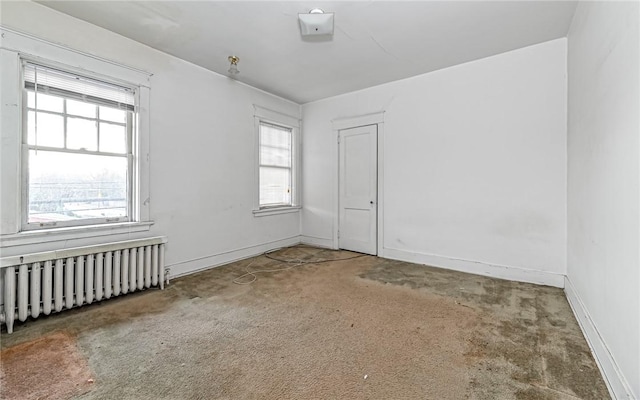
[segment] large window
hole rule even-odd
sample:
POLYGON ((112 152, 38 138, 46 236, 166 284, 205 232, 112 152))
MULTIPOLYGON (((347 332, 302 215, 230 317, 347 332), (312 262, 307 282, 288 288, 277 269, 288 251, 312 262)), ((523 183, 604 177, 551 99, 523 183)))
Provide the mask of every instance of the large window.
POLYGON ((133 212, 135 117, 134 113, 135 91, 131 88, 24 61, 23 66, 23 159, 22 163, 23 179, 23 229, 33 229, 132 221, 133 212))
POLYGON ((260 121, 259 127, 259 183, 260 191, 259 200, 261 208, 269 207, 288 206, 293 205, 293 186, 294 182, 293 178, 293 129, 260 121))

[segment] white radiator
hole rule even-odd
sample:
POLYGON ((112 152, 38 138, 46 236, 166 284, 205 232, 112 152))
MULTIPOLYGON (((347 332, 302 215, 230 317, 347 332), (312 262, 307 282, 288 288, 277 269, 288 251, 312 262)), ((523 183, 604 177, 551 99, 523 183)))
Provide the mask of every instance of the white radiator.
POLYGON ((40 314, 48 315, 52 313, 155 286, 163 289, 165 281, 164 250, 167 240, 164 236, 145 239, 120 242, 1 258, 0 259, 0 323, 6 323, 8 333, 13 333, 14 320, 25 321, 28 317, 37 318, 40 314))

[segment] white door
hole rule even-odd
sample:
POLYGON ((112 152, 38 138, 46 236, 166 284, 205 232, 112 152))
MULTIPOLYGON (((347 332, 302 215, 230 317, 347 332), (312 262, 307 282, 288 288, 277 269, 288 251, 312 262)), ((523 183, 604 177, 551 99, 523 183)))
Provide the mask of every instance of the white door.
POLYGON ((338 235, 340 248, 375 255, 377 254, 377 124, 362 127, 340 130, 339 135, 339 169, 340 173, 339 192, 339 226, 338 235))

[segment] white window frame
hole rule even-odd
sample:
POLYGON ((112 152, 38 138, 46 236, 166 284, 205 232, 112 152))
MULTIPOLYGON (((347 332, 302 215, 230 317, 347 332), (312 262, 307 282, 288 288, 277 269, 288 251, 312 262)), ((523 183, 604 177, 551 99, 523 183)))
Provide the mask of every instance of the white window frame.
POLYGON ((0 27, 3 40, 0 44, 0 66, 2 73, 0 84, 0 105, 2 117, 0 123, 2 168, 0 168, 0 249, 29 244, 148 231, 153 223, 150 218, 149 108, 150 88, 150 74, 142 71, 5 28, 0 27), (132 137, 132 153, 138 155, 130 162, 132 174, 132 204, 129 221, 62 227, 45 227, 35 230, 24 230, 23 223, 24 184, 21 171, 25 160, 23 153, 23 106, 24 84, 22 78, 22 59, 84 76, 136 89, 135 123, 138 133, 132 137))
MULTIPOLYGON (((21 80, 22 92, 22 151, 21 174, 22 183, 21 190, 21 231, 27 231, 68 227, 97 225, 126 222, 134 222, 139 220, 139 211, 133 200, 134 189, 139 179, 135 161, 138 157, 134 150, 138 135, 136 123, 137 118, 136 107, 139 103, 137 87, 116 82, 93 76, 89 76, 86 72, 80 73, 67 67, 62 67, 44 63, 40 60, 36 62, 31 57, 21 57, 21 63, 24 67, 28 63, 56 69, 69 74, 102 81, 130 89, 134 92, 134 109, 133 113, 127 113, 126 132, 127 151, 125 155, 119 154, 111 154, 99 151, 75 150, 70 150, 66 148, 53 148, 28 144, 28 128, 27 117, 29 108, 27 102, 27 95, 28 91, 25 86, 24 78, 21 80), (76 220, 48 222, 44 223, 29 223, 29 150, 39 150, 59 153, 93 155, 112 155, 127 158, 127 187, 126 192, 127 216, 118 218, 88 218, 76 220)), ((64 116, 68 116, 66 110, 61 113, 46 111, 42 112, 64 116)), ((67 135, 65 123, 65 137, 67 135)), ((92 119, 98 120, 98 116, 92 119)))
POLYGON ((275 111, 256 105, 254 105, 254 111, 255 165, 255 184, 254 205, 253 212, 255 216, 261 216, 279 214, 291 212, 298 212, 301 207, 300 186, 301 177, 300 168, 301 139, 300 132, 300 120, 296 117, 275 111), (291 186, 291 205, 260 206, 260 125, 263 123, 276 126, 291 130, 292 147, 291 186))

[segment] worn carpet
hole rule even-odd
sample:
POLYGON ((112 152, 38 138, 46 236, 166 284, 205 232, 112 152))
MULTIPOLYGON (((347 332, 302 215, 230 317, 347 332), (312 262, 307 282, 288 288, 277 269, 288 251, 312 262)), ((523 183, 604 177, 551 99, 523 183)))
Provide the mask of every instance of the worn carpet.
POLYGON ((0 351, 0 360, 2 364, 0 371, 0 386, 3 399, 30 400, 49 398, 64 399, 90 391, 93 380, 86 360, 77 348, 74 338, 63 332, 56 332, 37 339, 25 342, 0 351))
POLYGON ((164 291, 149 290, 18 325, 12 335, 2 334, 2 398, 23 394, 22 398, 135 399, 596 399, 608 399, 607 390, 561 289, 500 280, 346 252, 298 246, 174 280, 164 291), (44 340, 60 343, 59 364, 76 366, 60 376, 46 372, 51 368, 39 368, 51 353, 29 351, 44 340), (280 270, 245 276, 247 270, 280 270))

